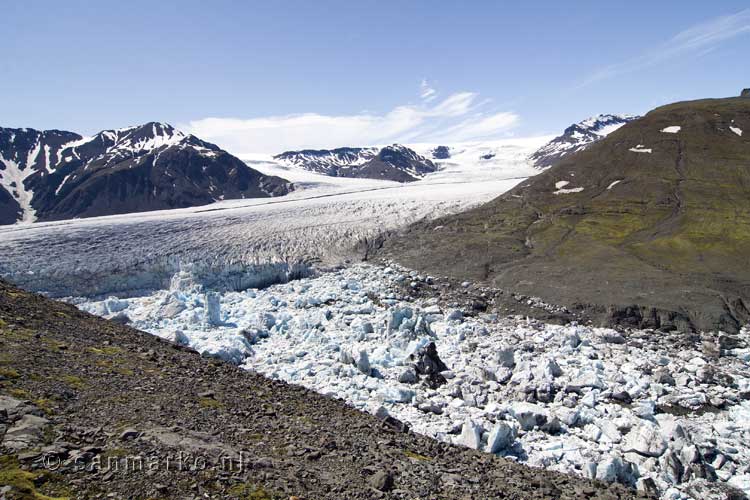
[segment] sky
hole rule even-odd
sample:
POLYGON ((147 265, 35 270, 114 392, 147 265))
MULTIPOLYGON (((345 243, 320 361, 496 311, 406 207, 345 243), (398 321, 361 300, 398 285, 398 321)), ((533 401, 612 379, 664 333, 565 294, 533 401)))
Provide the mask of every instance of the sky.
POLYGON ((237 154, 275 153, 291 149, 424 142, 443 143, 555 134, 572 123, 599 113, 641 114, 661 104, 688 99, 736 95, 750 84, 750 9, 747 1, 706 2, 702 0, 537 2, 459 1, 190 1, 45 1, 15 2, 3 1, 0 34, 0 126, 71 130, 88 136, 100 130, 154 121, 167 122, 237 154))

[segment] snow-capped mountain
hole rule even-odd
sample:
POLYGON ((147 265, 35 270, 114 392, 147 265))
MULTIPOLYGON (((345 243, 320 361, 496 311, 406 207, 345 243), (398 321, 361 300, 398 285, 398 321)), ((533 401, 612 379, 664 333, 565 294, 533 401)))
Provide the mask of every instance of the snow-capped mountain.
POLYGON ((0 224, 41 221, 195 206, 222 199, 276 196, 288 193, 293 187, 284 179, 263 175, 218 147, 182 132, 167 124, 152 122, 143 125, 103 131, 91 137, 83 137, 76 133, 56 130, 44 131, 0 128, 0 224))
POLYGON ((374 147, 362 148, 345 147, 329 150, 312 150, 290 151, 274 156, 275 160, 285 166, 299 168, 318 173, 331 176, 381 179, 402 182, 414 181, 436 170, 435 164, 429 159, 402 145, 395 144, 381 148, 374 147))
POLYGON ((530 158, 536 168, 548 168, 565 156, 581 150, 618 129, 622 126, 639 117, 628 115, 601 114, 572 125, 565 129, 563 134, 555 138, 533 154, 530 158))

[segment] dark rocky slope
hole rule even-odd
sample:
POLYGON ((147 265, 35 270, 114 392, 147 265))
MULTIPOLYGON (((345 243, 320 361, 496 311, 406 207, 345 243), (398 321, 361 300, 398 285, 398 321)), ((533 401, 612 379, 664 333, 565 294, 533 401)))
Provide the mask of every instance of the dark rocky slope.
POLYGON ((384 252, 405 265, 437 273, 485 280, 521 293, 537 295, 551 302, 591 310, 603 321, 642 327, 734 330, 750 320, 750 131, 750 101, 744 97, 683 102, 661 107, 630 123, 482 207, 464 213, 414 225, 385 244, 384 252))
POLYGON ((72 306, 27 293, 0 281, 0 484, 2 498, 37 498, 36 493, 75 498, 247 498, 260 499, 485 498, 490 499, 593 498, 606 499, 629 498, 634 494, 620 486, 598 483, 547 471, 531 469, 486 454, 446 444, 403 431, 398 421, 382 421, 308 390, 267 379, 127 327, 82 313, 72 306), (137 456, 143 458, 144 470, 137 469, 137 456))

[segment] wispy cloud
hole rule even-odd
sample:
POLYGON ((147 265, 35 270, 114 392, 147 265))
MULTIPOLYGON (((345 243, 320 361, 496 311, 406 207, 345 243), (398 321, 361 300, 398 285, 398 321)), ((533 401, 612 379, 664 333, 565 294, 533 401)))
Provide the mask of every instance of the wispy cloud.
POLYGON ((604 67, 590 74, 579 86, 582 87, 617 76, 634 72, 653 67, 672 59, 693 54, 704 54, 714 49, 723 42, 730 39, 750 32, 750 9, 746 9, 734 14, 718 17, 692 27, 678 33, 670 39, 641 55, 625 61, 604 67))
POLYGON ((423 79, 420 85, 420 96, 425 102, 429 102, 433 100, 437 97, 437 91, 433 88, 432 88, 427 80, 423 79))
POLYGON ((490 101, 481 99, 478 94, 471 92, 457 92, 441 100, 435 99, 436 91, 432 88, 426 99, 424 89, 420 94, 423 103, 397 106, 383 114, 365 112, 349 115, 329 115, 310 113, 245 119, 239 118, 205 118, 178 125, 182 129, 208 141, 213 142, 239 156, 260 153, 277 153, 287 150, 310 148, 328 148, 344 146, 361 146, 403 142, 461 141, 502 135, 519 123, 519 116, 512 112, 492 110, 490 101))

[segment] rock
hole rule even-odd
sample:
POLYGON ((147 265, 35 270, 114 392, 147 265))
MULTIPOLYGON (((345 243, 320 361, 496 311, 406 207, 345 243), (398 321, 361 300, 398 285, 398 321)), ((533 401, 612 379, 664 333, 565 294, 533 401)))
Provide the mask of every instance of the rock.
POLYGON ((611 398, 612 400, 620 402, 624 404, 628 404, 632 403, 632 398, 630 394, 626 391, 618 391, 612 393, 611 398))
POLYGON ((181 330, 174 330, 167 339, 172 342, 179 345, 185 346, 189 345, 190 341, 188 336, 181 330))
POLYGON ((521 403, 513 403, 510 409, 510 413, 519 423, 523 430, 531 430, 535 427, 541 427, 548 421, 548 413, 546 409, 538 405, 531 403, 519 402, 521 403))
POLYGON ((684 471, 683 465, 678 456, 675 452, 670 450, 661 457, 660 464, 667 480, 675 486, 681 482, 684 471))
POLYGON ((659 383, 664 385, 675 386, 676 384, 675 380, 668 370, 664 368, 661 368, 654 371, 653 375, 655 383, 659 383))
POLYGON ((173 294, 171 292, 165 299, 162 304, 158 312, 159 316, 171 319, 176 317, 188 307, 173 294))
POLYGON ((750 97, 750 88, 746 88, 741 91, 740 97, 750 97))
POLYGON ((613 344, 621 345, 626 343, 625 338, 618 332, 614 330, 607 330, 602 336, 602 341, 606 343, 613 344))
POLYGON ((140 434, 138 430, 131 428, 129 428, 125 430, 120 434, 120 440, 122 441, 126 441, 134 439, 136 439, 140 434))
POLYGON ((495 360, 500 367, 511 368, 515 367, 515 348, 506 345, 501 347, 495 354, 495 360))
POLYGON ((516 437, 516 428, 505 422, 498 422, 490 432, 485 450, 486 452, 494 454, 509 448, 513 443, 516 437))
POLYGON ((411 384, 418 382, 418 377, 416 371, 413 367, 406 367, 403 372, 399 375, 398 380, 400 383, 411 384))
POLYGON ((426 402, 428 403, 423 403, 418 406, 419 410, 425 413, 432 413, 436 415, 439 415, 443 414, 443 410, 440 406, 436 404, 431 402, 426 402))
POLYGON ((445 320, 448 321, 462 321, 463 319, 463 313, 461 310, 456 309, 449 311, 445 316, 445 320))
POLYGON ((582 393, 584 388, 589 388, 600 389, 604 388, 604 385, 597 373, 591 370, 582 370, 566 385, 566 392, 582 393))
POLYGON ((10 427, 9 427, 4 436, 2 443, 3 446, 11 450, 18 451, 37 446, 43 442, 44 438, 44 429, 49 422, 45 418, 30 414, 24 415, 10 427))
POLYGON ((474 422, 468 419, 463 425, 460 436, 457 438, 456 443, 473 449, 479 449, 481 442, 481 428, 474 422))
POLYGON ((557 417, 553 417, 546 422, 546 423, 541 426, 541 430, 546 433, 553 435, 556 435, 562 432, 562 425, 560 420, 557 417))
POLYGON ((597 405, 599 392, 598 390, 592 390, 587 393, 584 396, 581 400, 581 404, 589 408, 593 408, 597 405))
POLYGON ((542 376, 547 379, 556 378, 562 376, 563 372, 559 365, 555 360, 551 358, 547 358, 543 363, 541 368, 542 376))
POLYGON ((369 478, 369 482, 372 487, 379 491, 383 492, 387 492, 393 489, 394 484, 394 480, 393 476, 390 472, 386 471, 379 471, 369 478))
POLYGON ((688 465, 700 462, 701 458, 700 452, 696 446, 691 444, 691 445, 684 446, 680 452, 681 461, 684 465, 688 465))
POLYGON ((639 401, 639 404, 632 409, 635 415, 642 419, 652 419, 655 413, 656 405, 654 401, 650 400, 639 401))
POLYGON ((438 374, 443 371, 447 371, 448 367, 441 360, 438 355, 435 343, 431 342, 410 356, 416 361, 414 367, 417 373, 423 375, 438 374))
POLYGON ((568 346, 572 348, 577 348, 581 343, 581 339, 576 330, 567 334, 564 338, 563 344, 568 346))
POLYGON ((623 445, 622 451, 626 453, 631 451, 647 457, 660 457, 667 450, 667 445, 657 425, 645 420, 641 420, 628 434, 625 438, 623 445))
POLYGON ((623 463, 621 458, 616 456, 611 456, 605 458, 598 463, 596 470, 596 479, 606 482, 614 482, 622 475, 623 467, 623 463))
POLYGON ((659 490, 655 482, 652 478, 648 477, 642 477, 637 480, 635 485, 637 491, 649 497, 654 498, 658 498, 659 494, 659 490))

